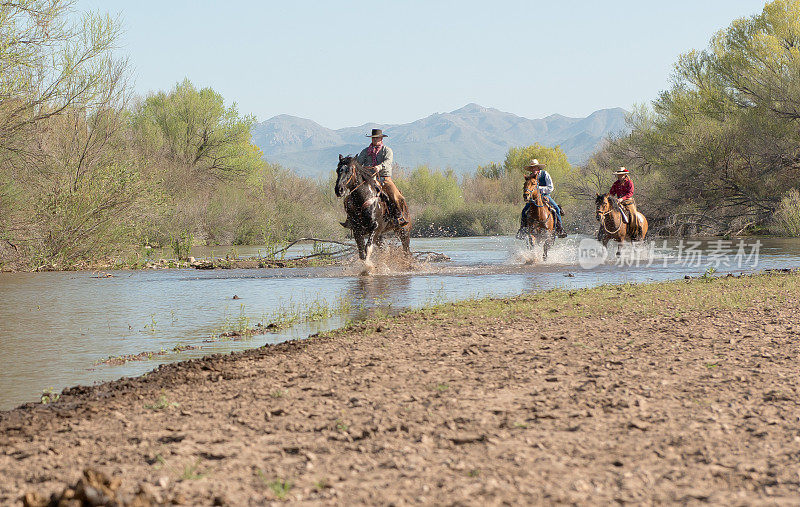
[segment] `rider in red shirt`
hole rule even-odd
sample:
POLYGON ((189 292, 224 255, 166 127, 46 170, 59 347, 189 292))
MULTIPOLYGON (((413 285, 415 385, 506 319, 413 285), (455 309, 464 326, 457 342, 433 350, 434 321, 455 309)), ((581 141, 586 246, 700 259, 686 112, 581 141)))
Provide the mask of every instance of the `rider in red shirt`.
POLYGON ((629 172, 625 167, 621 167, 614 173, 617 177, 608 194, 615 196, 619 200, 620 204, 625 210, 623 217, 625 223, 630 223, 631 236, 636 237, 639 233, 639 227, 637 217, 637 211, 635 202, 633 198, 634 188, 632 180, 630 179, 629 172))
POLYGON ((633 197, 634 187, 632 180, 628 177, 627 169, 620 168, 626 170, 625 174, 619 171, 615 173, 617 175, 617 179, 612 186, 609 193, 621 200, 627 200, 633 197))

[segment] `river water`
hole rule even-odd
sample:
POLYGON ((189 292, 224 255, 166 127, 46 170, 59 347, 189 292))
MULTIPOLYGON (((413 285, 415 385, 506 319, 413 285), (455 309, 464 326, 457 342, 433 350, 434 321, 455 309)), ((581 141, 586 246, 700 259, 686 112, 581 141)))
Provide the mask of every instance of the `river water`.
MULTIPOLYGON (((0 274, 0 410, 10 409, 23 402, 39 401, 43 391, 139 375, 163 363, 305 337, 314 332, 340 327, 347 321, 377 312, 389 313, 432 304, 486 296, 508 296, 557 288, 578 288, 610 283, 645 282, 703 275, 711 267, 717 274, 747 272, 773 268, 800 267, 800 239, 697 240, 656 240, 636 249, 623 248, 621 257, 614 256, 615 245, 607 258, 598 257, 598 243, 580 235, 557 241, 545 263, 521 246, 521 242, 509 237, 414 239, 411 244, 414 251, 436 251, 450 256, 450 262, 421 263, 410 270, 380 266, 371 276, 361 276, 358 260, 341 266, 311 268, 203 271, 191 269, 167 270, 114 271, 109 278, 92 272, 67 272, 0 274), (278 332, 239 340, 218 337, 224 331, 294 317, 295 324, 278 332), (107 357, 166 350, 165 354, 114 366, 102 363, 107 357), (194 345, 202 348, 173 353, 176 345, 194 345)), ((256 255, 262 247, 237 247, 238 256, 256 255)), ((199 258, 211 252, 199 250, 192 253, 199 258)))

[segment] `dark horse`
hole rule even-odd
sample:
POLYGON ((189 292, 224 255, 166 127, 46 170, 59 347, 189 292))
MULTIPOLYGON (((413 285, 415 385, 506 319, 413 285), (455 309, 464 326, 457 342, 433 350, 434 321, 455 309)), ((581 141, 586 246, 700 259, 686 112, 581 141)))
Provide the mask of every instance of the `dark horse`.
MULTIPOLYGON (((647 233, 648 227, 648 223, 643 214, 637 211, 637 219, 640 230, 636 231, 635 236, 632 232, 628 222, 626 224, 622 217, 621 205, 619 201, 616 197, 609 194, 597 194, 596 199, 596 219, 600 222, 600 226, 597 239, 606 247, 608 242, 613 239, 621 244, 625 241, 630 241, 643 240, 647 233)), ((620 255, 619 249, 616 255, 620 255)))
POLYGON ((533 248, 538 238, 543 246, 543 260, 547 259, 548 250, 555 240, 555 220, 554 213, 544 201, 542 196, 538 188, 537 178, 531 174, 525 176, 525 182, 523 192, 523 197, 525 201, 530 203, 524 221, 524 229, 527 234, 527 240, 529 248, 533 248))
POLYGON ((380 246, 382 242, 382 235, 386 232, 394 230, 400 239, 405 254, 410 256, 410 223, 400 227, 389 215, 387 203, 381 196, 375 173, 359 164, 355 157, 339 155, 335 193, 337 197, 341 197, 349 190, 348 194, 344 200, 344 204, 347 217, 346 225, 351 229, 358 248, 359 257, 368 269, 373 267, 370 258, 374 244, 380 246))

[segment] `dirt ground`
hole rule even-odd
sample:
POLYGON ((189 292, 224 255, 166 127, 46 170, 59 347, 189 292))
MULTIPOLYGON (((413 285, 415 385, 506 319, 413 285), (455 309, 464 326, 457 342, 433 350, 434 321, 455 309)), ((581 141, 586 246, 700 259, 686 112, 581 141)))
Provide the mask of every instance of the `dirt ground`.
POLYGON ((85 469, 103 474, 111 496, 134 505, 157 503, 256 505, 287 501, 309 504, 389 504, 486 505, 546 503, 629 503, 800 504, 800 370, 798 366, 800 275, 793 273, 553 292, 505 300, 475 301, 412 312, 301 341, 163 366, 141 378, 66 390, 55 403, 31 404, 0 414, 0 505, 19 504, 24 493, 33 505, 76 484, 85 469))

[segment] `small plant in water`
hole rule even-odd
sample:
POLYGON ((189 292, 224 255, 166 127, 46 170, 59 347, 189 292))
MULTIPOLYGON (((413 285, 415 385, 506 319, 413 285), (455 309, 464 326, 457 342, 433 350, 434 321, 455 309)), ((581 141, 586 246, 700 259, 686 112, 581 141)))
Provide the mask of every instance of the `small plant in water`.
POLYGON ((41 401, 42 404, 46 404, 56 402, 60 399, 60 394, 56 393, 53 387, 42 390, 41 401))
POLYGON ((349 426, 340 419, 337 419, 335 422, 337 431, 344 432, 348 430, 349 426))
POLYGON ((312 246, 312 254, 317 255, 323 256, 332 254, 334 250, 332 247, 324 245, 325 243, 315 241, 312 246))
MULTIPOLYGON (((265 253, 265 258, 272 260, 282 260, 285 258, 286 252, 283 245, 283 241, 275 234, 270 231, 273 229, 271 219, 266 226, 262 226, 262 231, 261 238, 266 250, 265 253)), ((287 236, 291 236, 291 231, 287 231, 287 236)))
POLYGON ((187 259, 194 239, 192 233, 188 230, 177 236, 173 235, 170 236, 170 245, 173 251, 173 254, 180 260, 187 259))
POLYGON ((144 327, 145 331, 146 330, 151 334, 155 334, 156 332, 156 328, 157 322, 155 319, 155 314, 151 314, 150 317, 151 321, 150 324, 146 324, 144 327))
POLYGON ((713 267, 708 267, 704 273, 700 278, 701 279, 707 282, 711 281, 715 278, 713 276, 716 271, 717 270, 713 267))

